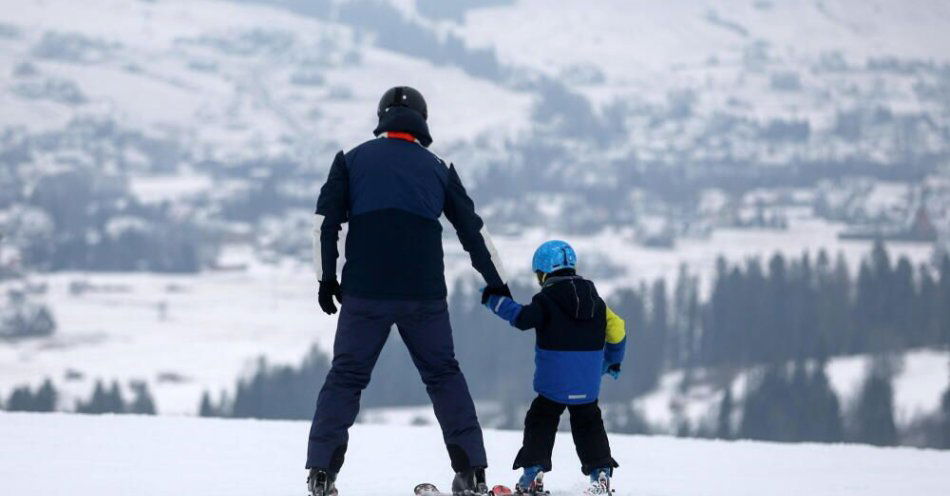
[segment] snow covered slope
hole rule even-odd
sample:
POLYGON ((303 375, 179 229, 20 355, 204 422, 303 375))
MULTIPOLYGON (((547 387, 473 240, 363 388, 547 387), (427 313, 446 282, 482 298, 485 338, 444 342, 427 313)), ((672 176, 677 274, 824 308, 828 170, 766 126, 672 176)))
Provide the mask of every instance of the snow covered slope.
MULTIPOLYGON (((73 496, 150 495, 217 496, 304 495, 304 467, 308 423, 156 417, 0 413, 0 493, 7 495, 66 494, 73 496)), ((912 494, 916 496, 944 495, 950 484, 950 452, 898 448, 884 449, 861 446, 778 445, 754 442, 723 442, 615 435, 612 439, 614 453, 621 465, 615 476, 616 495, 673 496, 694 495, 717 496, 816 496, 912 494)), ((338 481, 342 496, 406 496, 415 483, 427 480, 448 487, 450 473, 438 428, 358 426, 352 430, 347 463, 338 481)), ((555 471, 546 479, 556 495, 580 495, 583 483, 569 435, 559 434, 554 460, 555 471)), ((512 484, 517 474, 507 469, 520 444, 520 432, 486 431, 491 481, 512 484)))
POLYGON ((948 60, 946 47, 950 39, 946 26, 950 18, 950 4, 937 0, 892 1, 886 0, 781 1, 760 0, 728 1, 693 0, 674 2, 658 2, 647 0, 602 0, 594 3, 569 0, 520 0, 513 5, 471 11, 459 29, 472 43, 496 47, 503 59, 521 65, 554 71, 576 64, 595 64, 615 78, 636 79, 680 65, 704 64, 710 57, 741 56, 743 49, 755 42, 765 43, 783 56, 793 58, 804 55, 816 56, 823 52, 838 51, 859 58, 874 56, 901 56, 927 59, 948 60), (543 11, 540 22, 524 23, 526 19, 543 11))
POLYGON ((344 25, 296 15, 282 10, 240 3, 200 0, 150 2, 134 0, 51 0, 16 2, 0 0, 0 108, 0 128, 23 126, 33 130, 57 127, 78 116, 107 116, 122 124, 172 136, 219 159, 235 159, 250 155, 298 153, 337 147, 368 139, 375 124, 374 110, 380 94, 395 83, 424 85, 431 108, 437 141, 444 144, 488 133, 499 137, 526 124, 530 97, 468 76, 457 68, 440 66, 370 46, 344 25), (498 112, 489 115, 467 104, 486 92, 498 101, 498 112))

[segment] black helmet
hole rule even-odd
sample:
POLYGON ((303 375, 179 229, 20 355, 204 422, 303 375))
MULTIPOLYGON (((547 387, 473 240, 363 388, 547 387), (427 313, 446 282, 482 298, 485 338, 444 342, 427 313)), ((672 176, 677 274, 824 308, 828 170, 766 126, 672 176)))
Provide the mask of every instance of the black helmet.
POLYGON ((378 105, 377 116, 381 118, 388 108, 400 106, 407 107, 416 111, 422 115, 423 119, 427 120, 427 105, 421 93, 413 88, 406 86, 398 86, 390 89, 383 95, 378 105))

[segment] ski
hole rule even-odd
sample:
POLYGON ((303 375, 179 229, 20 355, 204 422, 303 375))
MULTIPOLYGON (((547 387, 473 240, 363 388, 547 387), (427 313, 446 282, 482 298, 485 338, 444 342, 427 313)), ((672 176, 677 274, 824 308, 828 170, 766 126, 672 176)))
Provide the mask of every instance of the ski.
MULTIPOLYGON (((450 493, 443 493, 433 483, 421 483, 416 485, 413 491, 415 496, 454 496, 450 493)), ((488 493, 488 496, 511 496, 513 493, 509 487, 502 485, 494 485, 488 493)), ((476 496, 475 493, 472 494, 476 496)))

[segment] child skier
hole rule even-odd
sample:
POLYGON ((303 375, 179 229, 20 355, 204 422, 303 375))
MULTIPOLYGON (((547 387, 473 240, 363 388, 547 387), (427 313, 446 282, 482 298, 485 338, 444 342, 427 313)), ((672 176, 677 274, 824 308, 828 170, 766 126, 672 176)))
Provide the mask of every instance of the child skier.
POLYGON ((568 243, 561 241, 548 241, 538 248, 533 256, 532 267, 542 288, 529 305, 521 305, 506 296, 490 295, 485 303, 491 311, 520 330, 535 328, 536 332, 536 346, 534 388, 538 395, 533 401, 526 415, 523 444, 514 461, 514 469, 523 468, 524 472, 516 485, 516 493, 535 495, 543 492, 542 475, 552 469, 551 457, 560 416, 567 407, 570 413, 570 424, 575 446, 585 475, 589 475, 591 484, 585 494, 592 495, 609 494, 612 470, 619 465, 612 457, 598 402, 601 376, 606 374, 618 379, 626 343, 624 323, 600 298, 593 283, 575 274, 576 254, 568 243))

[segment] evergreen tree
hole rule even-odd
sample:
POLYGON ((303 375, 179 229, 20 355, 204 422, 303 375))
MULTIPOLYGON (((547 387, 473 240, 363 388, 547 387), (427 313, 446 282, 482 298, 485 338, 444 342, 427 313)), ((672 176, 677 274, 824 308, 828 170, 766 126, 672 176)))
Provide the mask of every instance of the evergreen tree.
POLYGON ((87 402, 80 402, 76 409, 78 413, 95 414, 113 413, 117 414, 126 413, 127 409, 117 382, 113 381, 108 391, 101 380, 97 380, 92 394, 90 398, 87 402))
POLYGON ((743 438, 787 442, 796 441, 796 435, 792 413, 794 407, 792 400, 790 384, 783 366, 770 366, 756 386, 747 392, 743 404, 743 411, 742 420, 739 431, 739 437, 743 438))
POLYGON ((34 397, 34 411, 43 412, 51 412, 56 410, 58 394, 50 379, 46 378, 34 397))
POLYGON ((825 369, 825 363, 821 361, 809 377, 804 403, 806 407, 802 419, 803 425, 801 441, 825 442, 826 443, 843 441, 843 424, 839 400, 836 394, 831 388, 825 369))
POLYGON ((769 302, 768 307, 769 315, 772 320, 772 325, 759 332, 771 332, 768 338, 765 359, 771 363, 783 362, 791 357, 790 351, 795 347, 791 344, 794 333, 792 325, 791 312, 789 305, 789 286, 785 260, 781 253, 777 253, 770 259, 769 266, 767 295, 769 302))
POLYGON ((941 417, 939 446, 943 449, 950 449, 950 384, 942 396, 941 407, 941 417))
POLYGON ((659 377, 662 355, 658 358, 661 350, 657 347, 648 323, 646 308, 643 295, 647 292, 642 284, 638 290, 622 289, 613 294, 609 303, 612 309, 625 320, 627 335, 627 353, 624 365, 624 371, 616 383, 604 382, 605 397, 619 401, 627 401, 654 388, 659 377))
POLYGON ((6 403, 6 408, 10 411, 17 411, 24 412, 33 411, 35 402, 32 392, 28 386, 23 386, 19 387, 16 387, 11 393, 6 403))
POLYGON ((950 346, 950 254, 945 254, 942 259, 940 266, 940 279, 938 295, 938 302, 936 308, 938 312, 937 320, 939 323, 940 332, 942 337, 942 344, 945 346, 950 346))
POLYGON ((898 440, 893 414, 893 390, 890 377, 888 375, 872 369, 866 378, 859 397, 855 413, 855 441, 881 446, 895 446, 898 440))
POLYGON ((721 401, 717 418, 716 437, 720 439, 732 439, 733 435, 731 421, 733 406, 733 398, 730 385, 726 387, 721 401))
MULTIPOLYGON (((230 412, 224 412, 224 399, 218 412, 224 415, 245 418, 304 419, 311 418, 319 387, 329 370, 329 360, 317 347, 313 346, 299 369, 287 366, 270 367, 263 358, 259 360, 256 372, 251 377, 238 381, 236 394, 230 412)), ((204 409, 207 414, 212 409, 204 409)))
POLYGON ((654 359, 653 369, 657 378, 658 378, 664 368, 665 364, 664 360, 666 356, 664 348, 670 333, 669 328, 669 309, 665 279, 660 278, 654 282, 651 292, 651 315, 648 332, 650 336, 651 346, 654 350, 653 361, 654 359))
POLYGON ((816 354, 819 359, 844 352, 847 346, 850 324, 849 310, 851 306, 850 296, 851 288, 851 279, 847 263, 840 253, 832 269, 827 253, 821 251, 818 256, 816 268, 817 274, 817 294, 815 311, 817 319, 817 347, 816 354))
POLYGON ((97 379, 93 392, 90 398, 87 402, 81 402, 78 404, 76 409, 78 413, 93 414, 99 414, 108 412, 107 399, 107 395, 102 381, 97 379))
POLYGON ((924 345, 929 344, 942 344, 942 339, 940 325, 940 306, 938 281, 935 281, 932 271, 927 265, 921 265, 918 270, 919 278, 919 289, 913 311, 913 328, 918 330, 919 342, 924 345))
POLYGON ((126 413, 127 407, 121 392, 118 382, 114 380, 106 396, 106 413, 126 413))
POLYGON ((156 410, 154 401, 150 392, 148 386, 145 382, 136 382, 131 385, 134 395, 131 403, 129 406, 129 413, 147 415, 156 415, 156 410))
POLYGON ((55 412, 58 394, 55 388, 48 377, 34 394, 28 385, 15 388, 12 392, 6 403, 6 408, 10 411, 33 412, 55 412))
POLYGON ((202 417, 215 417, 222 416, 218 409, 213 406, 210 396, 208 391, 204 391, 202 395, 198 413, 202 417))

